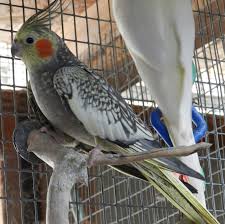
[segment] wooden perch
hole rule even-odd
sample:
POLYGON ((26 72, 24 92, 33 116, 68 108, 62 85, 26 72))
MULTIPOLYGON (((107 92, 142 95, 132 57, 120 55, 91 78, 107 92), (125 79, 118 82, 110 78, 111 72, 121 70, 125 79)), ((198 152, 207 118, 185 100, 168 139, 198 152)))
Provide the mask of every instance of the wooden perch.
POLYGON ((104 140, 98 139, 97 143, 100 147, 94 149, 87 155, 77 151, 70 147, 66 147, 58 143, 57 134, 49 131, 45 132, 44 133, 42 128, 41 130, 35 130, 30 133, 27 143, 28 145, 28 151, 33 152, 41 159, 44 161, 54 169, 51 178, 48 189, 47 200, 46 223, 49 224, 68 224, 69 203, 70 197, 70 191, 74 183, 88 183, 87 167, 101 165, 120 165, 143 160, 161 157, 184 156, 192 154, 199 150, 208 148, 212 144, 204 143, 200 143, 192 146, 186 147, 173 148, 173 150, 169 150, 166 148, 156 148, 148 152, 136 153, 127 155, 107 154, 102 153, 99 149, 107 151, 112 151, 116 152, 120 147, 104 140))
POLYGON ((100 165, 119 165, 128 164, 134 162, 135 162, 162 157, 167 157, 165 158, 174 157, 187 156, 191 154, 195 153, 201 150, 209 148, 211 144, 202 142, 202 143, 195 144, 190 146, 185 146, 170 148, 168 151, 168 148, 159 148, 151 149, 151 151, 144 152, 134 153, 128 155, 114 154, 105 154, 96 148, 92 150, 88 159, 88 163, 89 167, 100 165))
POLYGON ((53 168, 53 172, 50 181, 48 189, 47 198, 46 221, 46 224, 69 224, 68 218, 69 210, 70 192, 72 188, 75 183, 83 183, 87 184, 88 178, 87 171, 87 167, 86 163, 87 155, 80 153, 76 151, 72 148, 68 148, 58 144, 55 138, 55 132, 54 135, 50 135, 37 130, 35 130, 30 133, 27 143, 28 143, 28 151, 34 152, 38 157, 44 161, 53 168))

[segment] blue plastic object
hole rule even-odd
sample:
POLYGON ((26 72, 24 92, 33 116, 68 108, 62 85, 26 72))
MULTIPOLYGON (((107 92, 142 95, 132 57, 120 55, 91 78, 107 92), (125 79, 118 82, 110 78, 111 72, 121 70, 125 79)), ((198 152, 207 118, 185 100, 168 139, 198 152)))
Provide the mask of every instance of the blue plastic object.
MULTIPOLYGON (((170 138, 169 134, 166 127, 162 121, 161 122, 162 113, 159 108, 156 108, 155 111, 152 112, 150 116, 150 120, 153 127, 169 147, 172 147, 173 145, 170 138)), ((193 131, 194 139, 195 137, 195 142, 199 142, 201 139, 201 138, 205 136, 207 129, 207 125, 205 121, 202 117, 194 107, 192 107, 192 120, 195 125, 195 127, 193 131)))

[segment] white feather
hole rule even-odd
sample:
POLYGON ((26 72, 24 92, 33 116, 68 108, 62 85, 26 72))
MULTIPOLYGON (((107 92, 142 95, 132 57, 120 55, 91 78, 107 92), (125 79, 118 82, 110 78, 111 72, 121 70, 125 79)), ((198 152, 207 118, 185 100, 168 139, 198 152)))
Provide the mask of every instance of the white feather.
MULTIPOLYGON (((72 83, 73 91, 73 97, 70 99, 68 101, 70 107, 73 112, 77 117, 83 124, 88 131, 90 133, 95 136, 98 136, 104 139, 108 139, 112 141, 116 141, 117 140, 122 142, 126 141, 127 142, 145 138, 151 139, 153 138, 148 137, 140 130, 136 131, 138 132, 132 133, 128 138, 126 135, 120 122, 113 123, 109 123, 109 119, 114 120, 107 117, 106 111, 101 111, 96 108, 89 105, 86 107, 84 107, 84 103, 78 93, 76 83, 72 83)), ((107 116, 112 116, 109 112, 107 116)), ((148 136, 151 136, 150 132, 148 136)))
MULTIPOLYGON (((190 0, 172 0, 168 1, 164 0, 113 0, 113 9, 116 22, 119 29, 133 58, 139 73, 143 80, 149 88, 152 95, 161 109, 166 120, 167 127, 174 145, 190 145, 195 143, 193 135, 191 114, 192 98, 191 90, 192 86, 192 65, 191 65, 194 46, 194 24, 190 0)), ((198 191, 197 197, 205 207, 204 182, 190 177, 190 182, 198 191)), ((200 173, 201 168, 197 154, 180 158, 184 163, 200 173)))

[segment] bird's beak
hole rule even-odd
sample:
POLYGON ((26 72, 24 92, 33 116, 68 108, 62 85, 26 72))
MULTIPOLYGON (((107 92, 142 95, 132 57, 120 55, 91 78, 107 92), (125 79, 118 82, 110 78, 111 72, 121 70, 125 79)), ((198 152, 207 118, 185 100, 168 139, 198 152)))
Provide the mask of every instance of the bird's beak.
POLYGON ((11 47, 11 53, 13 58, 16 56, 20 58, 21 56, 21 54, 22 46, 18 43, 13 42, 13 43, 11 47))

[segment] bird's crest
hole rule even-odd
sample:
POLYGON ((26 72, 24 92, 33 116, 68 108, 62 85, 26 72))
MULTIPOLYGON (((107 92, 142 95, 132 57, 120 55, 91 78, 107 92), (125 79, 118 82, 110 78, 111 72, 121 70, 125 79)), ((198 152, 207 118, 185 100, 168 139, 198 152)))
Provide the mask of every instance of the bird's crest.
POLYGON ((51 20, 52 20, 58 16, 59 16, 61 12, 62 12, 69 6, 70 2, 69 0, 54 0, 53 2, 49 4, 49 6, 33 15, 22 25, 21 29, 25 29, 30 27, 34 27, 35 26, 39 28, 49 28, 51 20))

